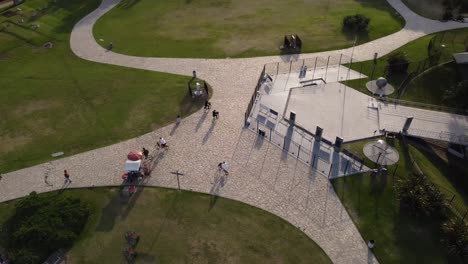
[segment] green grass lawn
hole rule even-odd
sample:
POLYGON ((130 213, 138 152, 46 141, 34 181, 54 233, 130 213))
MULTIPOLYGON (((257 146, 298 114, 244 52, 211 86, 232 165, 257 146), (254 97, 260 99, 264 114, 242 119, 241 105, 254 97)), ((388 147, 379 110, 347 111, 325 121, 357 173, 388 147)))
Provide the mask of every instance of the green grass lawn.
POLYGON ((368 33, 359 35, 359 44, 399 31, 404 24, 403 19, 396 17, 395 10, 384 0, 318 0, 314 1, 292 0, 256 0, 198 0, 194 1, 184 0, 165 1, 159 0, 124 0, 119 5, 99 20, 94 28, 94 34, 97 41, 105 47, 112 41, 116 52, 132 55, 166 57, 196 57, 213 58, 258 56, 279 54, 279 47, 282 43, 284 35, 298 34, 303 41, 303 52, 330 50, 352 46, 355 37, 342 32, 342 21, 345 16, 359 13, 368 16, 371 20, 368 33))
POLYGON ((100 0, 58 0, 55 5, 52 0, 31 0, 21 5, 22 12, 12 17, 0 16, 0 42, 0 172, 10 171, 49 160, 51 153, 63 151, 68 155, 99 147, 137 136, 173 121, 178 114, 185 116, 200 108, 202 102, 194 103, 188 95, 187 88, 188 77, 173 75, 99 64, 82 60, 75 56, 69 48, 69 38, 72 27, 81 17, 93 10, 100 4, 100 0), (49 41, 53 43, 53 48, 49 49, 42 48, 42 44, 49 41), (32 23, 40 24, 40 28, 34 30, 28 25, 32 23), (44 12, 35 11, 39 8, 48 5, 44 12), (31 17, 33 12, 39 13, 35 19, 31 17), (25 24, 19 24, 22 17, 25 24))
POLYGON ((431 102, 431 104, 450 106, 447 102, 444 101, 444 94, 447 89, 457 84, 458 82, 457 66, 455 62, 451 62, 434 68, 420 75, 410 83, 406 89, 405 96, 406 100, 414 101, 431 102))
MULTIPOLYGON (((124 263, 122 252, 125 244, 124 235, 127 230, 136 231, 141 237, 136 249, 138 254, 136 263, 295 263, 332 263, 322 249, 297 228, 282 219, 260 209, 238 202, 222 198, 218 198, 213 206, 209 195, 158 188, 146 188, 129 199, 120 197, 117 188, 98 188, 96 189, 69 190, 60 194, 52 193, 45 195, 70 195, 77 196, 90 203, 93 212, 82 234, 68 254, 68 262, 73 263, 124 263)), ((11 213, 13 202, 0 204, 0 216, 11 213)))
MULTIPOLYGON (((403 74, 390 76, 386 73, 387 61, 388 57, 395 53, 401 52, 405 54, 410 63, 408 73, 415 71, 422 73, 423 65, 429 65, 428 63, 424 64, 424 60, 428 58, 428 45, 430 40, 436 36, 436 44, 439 48, 442 44, 446 46, 442 50, 439 63, 449 62, 453 60, 452 53, 463 52, 465 48, 464 44, 468 36, 468 29, 458 29, 437 33, 425 36, 409 43, 387 55, 378 59, 375 67, 373 61, 368 61, 353 63, 351 67, 353 69, 359 71, 368 76, 368 78, 347 81, 346 84, 364 93, 369 94, 365 84, 372 79, 376 79, 381 76, 386 77, 390 84, 394 86, 396 91, 407 76, 403 74)), ((441 93, 456 80, 449 79, 457 75, 455 72, 451 72, 447 75, 449 65, 439 67, 440 75, 437 71, 437 77, 430 72, 427 76, 433 77, 427 80, 423 80, 423 78, 417 78, 412 82, 408 86, 400 99, 438 105, 442 104, 442 100, 441 93)), ((392 98, 397 98, 397 91, 388 97, 392 98)))
POLYGON ((441 19, 444 13, 444 11, 443 0, 403 0, 403 4, 404 3, 414 12, 424 17, 431 19, 437 20, 441 19))
MULTIPOLYGON (((398 178, 405 177, 412 171, 411 161, 403 148, 402 141, 387 139, 387 142, 399 151, 400 159, 398 163, 388 167, 388 176, 373 176, 368 173, 359 175, 339 178, 332 181, 334 188, 365 240, 376 239, 375 253, 380 263, 447 263, 446 251, 440 241, 442 237, 439 228, 439 223, 425 219, 415 219, 400 211, 394 187, 395 182, 398 178)), ((410 144, 409 150, 431 181, 444 188, 449 188, 459 196, 467 198, 464 192, 454 187, 454 183, 448 174, 448 170, 455 171, 452 165, 437 159, 429 153, 410 144)), ((345 147, 362 155, 362 148, 366 142, 356 142, 345 146, 345 147)), ((367 159, 366 164, 372 164, 367 159)))

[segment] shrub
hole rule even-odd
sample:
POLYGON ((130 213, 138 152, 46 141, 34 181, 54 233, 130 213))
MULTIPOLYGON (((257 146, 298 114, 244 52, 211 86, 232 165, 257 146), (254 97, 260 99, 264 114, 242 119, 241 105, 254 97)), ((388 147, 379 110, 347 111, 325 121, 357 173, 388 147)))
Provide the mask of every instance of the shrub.
POLYGON ((63 196, 53 195, 42 195, 32 194, 17 204, 15 214, 9 219, 8 226, 8 250, 12 263, 40 263, 49 255, 59 249, 71 246, 73 242, 78 236, 86 223, 89 213, 89 208, 80 199, 63 196))
POLYGON ((445 91, 443 99, 444 104, 447 105, 458 108, 468 109, 468 81, 465 80, 460 82, 456 85, 451 87, 445 91))
POLYGON ((442 231, 444 235, 443 242, 447 248, 449 255, 457 258, 464 263, 468 263, 468 225, 462 220, 455 220, 451 219, 442 224, 442 231))
POLYGON ((394 74, 406 74, 409 66, 409 62, 405 54, 401 52, 397 52, 390 55, 387 60, 388 66, 388 70, 389 74, 393 75, 394 74))
POLYGON ((453 19, 453 10, 451 9, 446 9, 442 17, 443 20, 449 20, 453 19))
POLYGON ((414 215, 441 218, 445 218, 447 214, 447 202, 445 199, 443 194, 439 191, 437 187, 430 183, 424 175, 415 174, 411 174, 403 179, 400 179, 397 184, 397 196, 400 202, 401 207, 409 210, 410 213, 414 215))
POLYGON ((347 16, 343 19, 343 28, 345 31, 358 32, 362 32, 367 30, 369 25, 370 19, 365 16, 360 14, 355 14, 357 15, 347 16))

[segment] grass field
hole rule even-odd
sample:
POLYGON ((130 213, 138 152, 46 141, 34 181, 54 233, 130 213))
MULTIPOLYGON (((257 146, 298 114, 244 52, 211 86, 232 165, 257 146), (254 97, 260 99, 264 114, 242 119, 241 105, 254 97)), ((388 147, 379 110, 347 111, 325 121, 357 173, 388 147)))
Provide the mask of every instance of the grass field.
POLYGON ((0 16, 0 50, 0 172, 6 172, 49 160, 51 153, 62 151, 69 155, 113 143, 142 134, 173 121, 178 114, 185 116, 200 108, 201 102, 193 103, 187 92, 187 82, 190 77, 185 77, 93 63, 79 59, 69 49, 69 38, 71 30, 76 21, 99 5, 100 0, 59 0, 55 3, 51 0, 31 0, 21 5, 23 11, 11 17, 0 16), (50 41, 54 44, 51 49, 42 48, 43 44, 50 41), (31 29, 33 23, 40 25, 38 29, 31 29), (47 5, 44 11, 36 10, 47 5), (31 17, 36 11, 37 17, 31 17), (20 24, 22 18, 24 23, 20 24))
MULTIPOLYGON (((441 237, 438 227, 438 223, 425 220, 414 219, 401 212, 396 197, 394 186, 395 181, 401 177, 406 177, 412 170, 411 163, 408 156, 404 153, 401 141, 388 139, 386 140, 400 152, 400 160, 396 165, 388 166, 388 176, 373 176, 365 174, 335 179, 332 183, 337 193, 365 240, 376 239, 375 253, 380 263, 445 263, 447 256, 440 241, 441 237), (392 175, 396 168, 395 176, 392 175)), ((410 151, 417 156, 417 163, 431 164, 430 160, 415 147, 410 146, 410 151)), ((344 147, 356 151, 362 150, 365 143, 358 142, 344 147)), ((434 179, 445 181, 446 175, 434 172, 434 179)))
POLYGON ((437 20, 441 19, 444 13, 444 11, 443 0, 403 0, 404 3, 414 12, 424 17, 431 19, 437 20))
MULTIPOLYGON (((332 263, 322 249, 297 228, 283 220, 269 213, 242 203, 218 197, 214 205, 209 195, 157 188, 146 188, 128 200, 121 197, 117 189, 100 188, 96 189, 70 190, 60 194, 54 193, 45 195, 70 195, 77 196, 92 204, 93 212, 81 236, 68 254, 68 263, 124 263, 122 252, 125 244, 124 235, 126 231, 136 231, 141 237, 136 249, 138 254, 136 263, 293 263, 332 263)), ((0 204, 0 216, 10 215, 14 202, 0 204)))
MULTIPOLYGON (((364 174, 334 179, 332 183, 337 193, 365 240, 374 239, 376 243, 375 253, 380 263, 447 263, 447 257, 445 249, 440 241, 442 237, 440 233, 438 222, 427 219, 418 219, 411 217, 400 211, 394 187, 395 181, 399 178, 405 177, 412 171, 411 162, 408 155, 404 153, 401 141, 388 139, 386 140, 399 151, 400 159, 398 163, 388 167, 388 175, 373 176, 368 173, 364 174)), ((448 163, 436 158, 428 152, 422 151, 418 148, 410 145, 409 150, 430 180, 435 183, 448 195, 456 193, 458 198, 467 199, 465 191, 454 187, 453 177, 463 177, 463 175, 449 175, 456 172, 453 162, 448 163)), ((357 142, 350 145, 344 145, 344 147, 358 153, 362 156, 362 148, 366 142, 357 142)), ((367 164, 371 163, 367 160, 367 164)))
POLYGON ((292 0, 235 0, 176 0, 172 1, 152 0, 123 0, 119 5, 101 18, 94 27, 95 38, 105 47, 112 40, 116 52, 133 55, 164 57, 198 57, 213 58, 258 56, 279 54, 279 47, 282 43, 284 34, 298 34, 303 41, 303 52, 310 52, 335 49, 352 46, 355 37, 342 32, 341 22, 345 16, 359 13, 368 16, 371 20, 368 33, 359 35, 359 43, 367 42, 398 31, 405 24, 401 18, 396 17, 395 10, 384 0, 318 0, 314 1, 292 0), (105 39, 104 43, 98 40, 105 39))

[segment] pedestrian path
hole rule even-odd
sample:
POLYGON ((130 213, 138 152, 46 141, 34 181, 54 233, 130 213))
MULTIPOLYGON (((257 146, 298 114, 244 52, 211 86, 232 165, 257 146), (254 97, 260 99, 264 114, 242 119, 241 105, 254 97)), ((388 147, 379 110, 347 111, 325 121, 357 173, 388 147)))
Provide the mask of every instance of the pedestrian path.
POLYGON ((372 59, 375 51, 381 56, 423 35, 438 31, 463 27, 467 25, 453 22, 442 23, 417 16, 398 0, 387 0, 407 21, 405 28, 389 36, 349 49, 308 54, 237 59, 183 59, 138 57, 108 52, 96 43, 92 31, 94 23, 104 14, 118 4, 121 0, 104 0, 99 8, 89 14, 76 24, 71 35, 71 48, 78 57, 95 62, 176 74, 191 75, 193 70, 197 70, 199 76, 211 84, 214 90, 212 101, 213 108, 220 112, 220 120, 212 121, 210 115, 202 110, 182 120, 181 125, 170 125, 139 137, 102 148, 5 174, 0 182, 0 202, 24 196, 33 191, 44 192, 62 189, 64 180, 63 170, 68 169, 73 181, 68 188, 120 185, 126 154, 132 150, 147 147, 154 153, 154 145, 159 136, 165 137, 171 146, 169 151, 157 153, 153 161, 154 170, 146 185, 176 188, 177 182, 172 172, 178 170, 184 174, 179 181, 183 189, 214 194, 244 202, 271 212, 295 225, 316 241, 335 263, 378 263, 370 251, 325 176, 314 171, 310 167, 269 144, 257 144, 255 134, 243 128, 245 110, 256 82, 264 64, 279 61, 286 61, 342 53, 359 60, 372 59), (216 165, 223 160, 231 162, 230 175, 221 181, 216 165))

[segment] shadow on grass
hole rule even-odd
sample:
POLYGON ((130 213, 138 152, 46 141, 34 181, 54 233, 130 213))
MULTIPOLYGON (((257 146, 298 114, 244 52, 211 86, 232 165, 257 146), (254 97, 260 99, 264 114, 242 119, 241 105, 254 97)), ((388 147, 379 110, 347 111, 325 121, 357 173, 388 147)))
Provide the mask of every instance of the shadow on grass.
POLYGON ((105 207, 104 206, 101 212, 101 217, 96 227, 95 231, 102 231, 107 232, 113 230, 117 220, 125 220, 128 216, 135 205, 138 199, 145 189, 141 186, 137 186, 137 191, 129 197, 125 197, 121 195, 122 186, 119 190, 119 192, 116 192, 112 198, 105 207))
POLYGON ((117 7, 121 8, 128 9, 132 7, 140 2, 140 0, 122 0, 118 5, 117 7))

